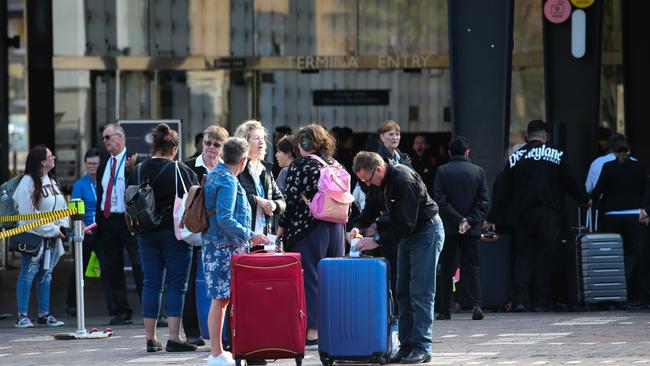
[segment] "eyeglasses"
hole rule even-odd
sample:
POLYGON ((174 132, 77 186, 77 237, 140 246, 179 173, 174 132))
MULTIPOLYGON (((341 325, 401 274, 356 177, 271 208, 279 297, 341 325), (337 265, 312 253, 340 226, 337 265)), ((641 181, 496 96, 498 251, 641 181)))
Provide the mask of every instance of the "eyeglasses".
POLYGON ((112 136, 120 135, 118 134, 120 133, 113 133, 115 134, 106 135, 102 136, 102 139, 105 141, 109 140, 112 136))
POLYGON ((373 170, 371 175, 369 179, 367 180, 365 180, 358 178, 367 185, 370 186, 375 173, 377 168, 377 165, 373 170))
POLYGON ((203 143, 206 147, 210 147, 213 146, 215 148, 219 148, 223 146, 222 143, 214 141, 204 141, 203 143))

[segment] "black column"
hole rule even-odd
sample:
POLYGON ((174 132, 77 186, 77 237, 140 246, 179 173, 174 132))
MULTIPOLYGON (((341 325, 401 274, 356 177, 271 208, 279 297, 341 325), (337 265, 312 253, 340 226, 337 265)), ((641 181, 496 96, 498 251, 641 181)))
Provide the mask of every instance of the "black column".
MULTIPOLYGON (((544 18, 543 23, 544 66, 546 111, 546 120, 553 125, 552 141, 566 149, 569 164, 573 167, 577 179, 584 181, 590 163, 597 156, 597 145, 596 132, 599 120, 601 60, 603 13, 603 1, 596 1, 593 5, 585 9, 586 17, 586 53, 581 59, 574 58, 571 53, 571 18, 560 24, 553 24, 544 18)), ((544 6, 541 0, 539 6, 544 6)))
POLYGON ((44 144, 54 150, 54 85, 52 64, 53 50, 52 1, 25 0, 25 15, 27 26, 27 54, 28 100, 27 107, 29 131, 29 145, 44 144))
POLYGON ((448 0, 448 9, 452 115, 453 133, 465 136, 472 146, 472 161, 485 169, 490 188, 496 174, 503 168, 509 133, 510 101, 510 88, 512 52, 513 0, 476 1, 472 0, 448 0))
POLYGON ((9 107, 8 84, 8 51, 7 26, 8 10, 6 1, 0 4, 0 182, 5 182, 8 178, 9 166, 8 162, 9 156, 8 126, 9 120, 9 107))
POLYGON ((626 131, 632 147, 632 153, 644 164, 646 171, 650 171, 650 144, 648 140, 650 133, 649 105, 650 97, 650 42, 650 24, 647 15, 650 10, 650 1, 622 1, 623 55, 625 113, 626 131))

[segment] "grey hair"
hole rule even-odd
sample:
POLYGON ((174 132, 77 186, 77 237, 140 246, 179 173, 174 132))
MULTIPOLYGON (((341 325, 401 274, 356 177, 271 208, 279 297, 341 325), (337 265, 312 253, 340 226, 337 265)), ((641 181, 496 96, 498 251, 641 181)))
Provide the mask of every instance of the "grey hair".
POLYGON ((243 157, 247 156, 249 148, 248 142, 242 138, 236 137, 230 137, 226 142, 223 147, 223 152, 221 157, 225 164, 229 165, 233 165, 238 164, 243 157))
POLYGON ((369 172, 373 171, 376 167, 383 163, 383 160, 381 156, 375 152, 361 151, 354 157, 353 166, 353 170, 355 174, 360 172, 362 170, 369 172))
POLYGON ((109 127, 112 129, 113 133, 118 133, 122 135, 124 137, 126 137, 126 134, 124 128, 117 123, 116 123, 110 122, 112 123, 108 123, 104 126, 104 130, 105 129, 109 127))

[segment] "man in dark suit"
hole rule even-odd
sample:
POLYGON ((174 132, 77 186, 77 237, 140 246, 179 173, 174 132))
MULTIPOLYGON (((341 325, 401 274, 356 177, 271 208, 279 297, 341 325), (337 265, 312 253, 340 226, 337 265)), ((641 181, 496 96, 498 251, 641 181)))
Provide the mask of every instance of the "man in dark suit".
POLYGON ((482 168, 471 163, 469 156, 471 150, 468 142, 462 136, 455 136, 449 144, 450 162, 438 168, 434 185, 434 200, 438 203, 445 228, 445 242, 440 258, 441 270, 437 282, 436 303, 440 304, 440 312, 436 319, 441 320, 446 320, 450 319, 449 305, 452 292, 452 276, 455 271, 455 262, 458 248, 460 248, 461 268, 462 281, 468 285, 468 294, 474 305, 472 320, 481 320, 484 316, 481 309, 482 293, 480 277, 479 246, 481 227, 489 208, 489 196, 484 172, 482 168))
POLYGON ((125 130, 116 123, 109 123, 104 128, 102 134, 102 141, 109 154, 105 156, 97 171, 97 197, 96 218, 98 234, 102 241, 106 259, 107 269, 104 273, 108 275, 112 296, 114 300, 116 316, 110 321, 110 325, 119 325, 130 324, 133 311, 130 307, 127 298, 127 289, 124 268, 124 260, 123 253, 126 248, 130 260, 138 294, 141 295, 143 286, 143 275, 138 247, 134 236, 129 232, 124 217, 125 208, 124 195, 126 187, 126 180, 131 169, 134 165, 138 155, 127 153, 125 145, 125 130))

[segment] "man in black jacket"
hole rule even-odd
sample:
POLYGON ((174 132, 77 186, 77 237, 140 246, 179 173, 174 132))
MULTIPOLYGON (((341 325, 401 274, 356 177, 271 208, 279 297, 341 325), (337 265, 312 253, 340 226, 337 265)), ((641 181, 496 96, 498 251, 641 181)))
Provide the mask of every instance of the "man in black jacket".
MULTIPOLYGON (((398 243, 397 286, 397 300, 400 309, 398 322, 400 349, 390 362, 413 363, 427 362, 431 359, 433 310, 435 293, 435 270, 444 239, 444 229, 438 214, 438 206, 428 194, 425 184, 417 173, 403 164, 395 165, 391 162, 385 162, 378 153, 364 152, 357 153, 353 163, 353 169, 358 178, 370 187, 371 192, 379 191, 384 194, 368 194, 364 210, 357 222, 357 228, 368 228, 384 209, 388 214, 391 225, 387 230, 372 238, 368 237, 360 240, 357 245, 359 251, 374 249, 387 242, 398 243)), ((359 229, 353 228, 350 234, 358 233, 359 229)))
POLYGON ((476 165, 472 164, 469 158, 470 150, 469 143, 461 136, 455 136, 449 144, 450 161, 438 169, 434 185, 434 200, 438 203, 445 228, 445 244, 440 259, 441 266, 437 283, 436 300, 441 310, 436 319, 443 320, 450 319, 449 305, 452 292, 452 283, 451 278, 455 270, 456 254, 459 247, 461 252, 460 259, 462 280, 468 287, 468 295, 474 306, 472 319, 481 320, 484 316, 481 309, 482 295, 480 276, 479 245, 481 230, 481 226, 489 208, 489 199, 487 186, 483 169, 476 165))
POLYGON ((126 187, 126 183, 130 170, 134 166, 137 156, 128 152, 125 146, 125 130, 116 123, 109 123, 103 128, 102 139, 105 147, 109 154, 105 156, 97 171, 97 196, 96 219, 98 234, 104 249, 108 270, 104 272, 108 275, 112 295, 115 305, 116 316, 110 321, 110 325, 119 325, 130 324, 133 311, 130 307, 127 298, 127 289, 124 268, 124 260, 123 253, 126 248, 129 257, 138 294, 141 296, 143 285, 143 275, 138 247, 135 238, 128 230, 124 216, 125 208, 124 195, 126 187))
MULTIPOLYGON (((563 208, 561 203, 564 190, 582 204, 590 205, 591 201, 584 188, 573 176, 566 160, 566 152, 546 142, 546 124, 540 120, 533 120, 527 125, 527 144, 515 152, 509 157, 499 194, 496 195, 495 209, 498 214, 505 214, 505 210, 511 210, 516 233, 514 249, 515 253, 514 284, 514 311, 518 312, 525 311, 529 288, 532 282, 535 311, 546 311, 552 303, 550 293, 550 267, 559 227, 559 216, 563 208)), ((495 223, 486 223, 493 228, 495 223)))

